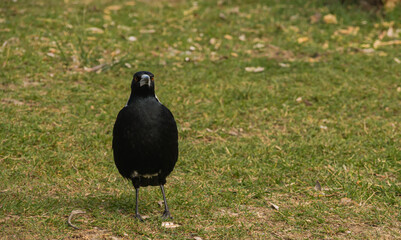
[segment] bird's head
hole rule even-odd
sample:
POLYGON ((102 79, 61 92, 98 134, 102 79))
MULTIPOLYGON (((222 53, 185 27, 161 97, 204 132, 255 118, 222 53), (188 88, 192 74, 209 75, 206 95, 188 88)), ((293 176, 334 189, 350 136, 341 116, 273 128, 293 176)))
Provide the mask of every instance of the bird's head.
POLYGON ((149 93, 154 93, 154 76, 151 72, 145 71, 141 71, 134 74, 131 86, 132 91, 146 93, 151 92, 149 93))

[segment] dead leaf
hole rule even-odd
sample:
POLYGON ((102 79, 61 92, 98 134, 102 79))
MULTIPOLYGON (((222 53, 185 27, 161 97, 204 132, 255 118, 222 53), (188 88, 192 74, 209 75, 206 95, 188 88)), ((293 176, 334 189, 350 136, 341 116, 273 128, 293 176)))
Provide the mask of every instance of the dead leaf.
POLYGON ((385 7, 386 11, 390 11, 394 10, 395 6, 399 3, 401 2, 398 0, 386 0, 384 4, 384 9, 385 7))
POLYGON ((131 31, 131 27, 123 25, 118 25, 117 28, 127 32, 130 32, 131 31))
POLYGON ((180 226, 179 224, 176 224, 172 222, 162 222, 162 225, 160 226, 167 228, 176 228, 180 226))
POLYGON ((365 48, 367 49, 362 49, 362 52, 368 54, 375 52, 376 51, 372 48, 365 48))
POLYGON ((238 132, 233 130, 230 130, 228 133, 233 136, 238 136, 238 132))
POLYGON ((301 44, 305 42, 309 41, 309 38, 307 37, 301 37, 297 39, 297 41, 300 45, 301 44))
MULTIPOLYGON (((293 32, 298 33, 300 31, 298 27, 296 26, 289 26, 288 29, 289 30, 293 32)), ((285 27, 284 30, 286 30, 285 27)))
POLYGON ((254 45, 253 48, 256 49, 261 49, 265 47, 266 46, 262 43, 258 43, 254 45))
POLYGON ((396 40, 384 42, 379 41, 381 40, 376 40, 373 45, 374 48, 377 48, 382 46, 397 45, 401 45, 401 40, 396 40))
POLYGON ((230 35, 226 34, 225 36, 224 34, 224 38, 228 40, 232 40, 234 38, 230 35))
POLYGON ((380 51, 378 53, 379 56, 387 56, 388 54, 386 52, 380 51))
POLYGON ((306 60, 310 63, 320 62, 319 61, 320 58, 318 57, 310 57, 306 60))
POLYGON ((130 36, 127 38, 129 39, 127 40, 132 42, 137 41, 137 38, 134 36, 130 36))
POLYGON ((242 41, 246 41, 246 36, 243 34, 239 36, 239 40, 242 41))
POLYGON ((109 6, 104 9, 104 13, 109 14, 110 14, 111 11, 116 11, 120 10, 122 6, 118 5, 112 5, 110 6, 109 6))
POLYGON ((129 2, 125 2, 124 5, 130 6, 134 6, 136 4, 135 1, 127 1, 129 2))
POLYGON ((310 21, 313 25, 314 24, 320 21, 321 17, 322 17, 321 13, 316 13, 310 17, 310 21))
POLYGON ((192 238, 195 240, 203 240, 201 237, 195 236, 192 238))
POLYGON ((262 72, 264 71, 264 67, 247 67, 246 66, 245 71, 250 72, 259 73, 257 72, 262 72))
POLYGON ((296 102, 301 103, 303 99, 301 98, 303 97, 298 97, 296 100, 296 102))
POLYGON ((390 27, 387 31, 386 33, 387 37, 394 38, 398 36, 398 34, 396 35, 394 30, 393 27, 390 27))
POLYGON ((331 14, 326 14, 328 15, 325 15, 323 19, 326 24, 337 24, 337 19, 335 15, 331 14))
POLYGON ((217 41, 215 38, 211 38, 209 41, 209 42, 211 45, 215 45, 217 41))
POLYGON ((192 14, 199 8, 197 4, 196 6, 195 3, 192 7, 187 10, 183 11, 184 16, 187 16, 192 14))
POLYGON ((388 28, 389 27, 393 27, 394 25, 394 21, 391 21, 387 22, 385 21, 381 23, 382 26, 388 28))
POLYGON ((287 68, 290 67, 290 64, 284 63, 279 63, 278 65, 281 67, 287 68))
POLYGON ((103 14, 103 19, 107 21, 111 21, 112 19, 110 15, 105 14, 104 16, 103 14))
POLYGON ((105 31, 101 29, 96 27, 89 27, 91 28, 87 28, 86 31, 88 31, 92 33, 99 34, 103 34, 104 32, 105 31))
POLYGON ((326 126, 322 125, 318 126, 321 128, 319 129, 326 130, 329 128, 326 126))
POLYGON ((54 53, 50 52, 46 54, 48 56, 54 58, 56 55, 54 53))
POLYGON ((114 57, 120 54, 121 52, 121 50, 119 49, 114 50, 116 51, 111 52, 110 56, 111 54, 111 57, 114 57))
POLYGON ((336 31, 335 30, 334 36, 341 34, 344 35, 357 35, 357 32, 358 34, 360 28, 358 27, 349 26, 345 29, 340 29, 336 31))
POLYGON ((352 203, 352 199, 345 197, 343 198, 341 198, 340 203, 342 205, 350 205, 348 204, 352 203))

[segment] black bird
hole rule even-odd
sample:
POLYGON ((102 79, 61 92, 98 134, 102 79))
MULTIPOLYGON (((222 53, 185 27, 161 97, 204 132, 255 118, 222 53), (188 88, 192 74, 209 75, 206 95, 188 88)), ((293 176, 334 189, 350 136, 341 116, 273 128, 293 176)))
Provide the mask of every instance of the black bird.
POLYGON ((171 218, 165 195, 164 186, 166 182, 166 178, 172 171, 176 163, 178 156, 178 133, 175 120, 170 110, 160 103, 155 94, 154 75, 146 71, 141 71, 134 74, 131 86, 131 95, 126 105, 119 113, 116 120, 113 131, 113 141, 112 145, 114 154, 114 160, 119 172, 123 177, 131 180, 136 192, 136 203, 135 214, 138 219, 143 221, 138 211, 138 193, 140 187, 153 186, 160 186, 163 195, 165 210, 161 218, 171 218))

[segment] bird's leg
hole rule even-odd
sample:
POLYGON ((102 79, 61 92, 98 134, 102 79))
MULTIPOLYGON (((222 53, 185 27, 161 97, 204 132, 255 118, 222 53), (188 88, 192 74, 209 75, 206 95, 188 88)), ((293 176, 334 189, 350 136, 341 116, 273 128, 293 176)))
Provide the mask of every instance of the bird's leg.
POLYGON ((169 218, 172 219, 172 216, 170 215, 170 211, 169 211, 166 198, 165 194, 164 187, 163 185, 160 185, 161 190, 163 195, 165 210, 162 216, 163 219, 169 218))
POLYGON ((135 214, 135 218, 136 218, 141 221, 143 221, 143 220, 138 211, 138 207, 139 195, 139 188, 135 188, 136 192, 136 199, 135 214))

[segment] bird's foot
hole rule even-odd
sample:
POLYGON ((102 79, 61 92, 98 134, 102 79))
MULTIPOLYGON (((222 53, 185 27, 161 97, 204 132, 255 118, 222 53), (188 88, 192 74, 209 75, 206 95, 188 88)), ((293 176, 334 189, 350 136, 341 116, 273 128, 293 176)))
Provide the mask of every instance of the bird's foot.
POLYGON ((170 213, 169 211, 164 211, 163 216, 162 214, 162 219, 173 219, 173 218, 170 213))
POLYGON ((144 221, 140 214, 136 214, 135 217, 137 219, 142 222, 144 221))

